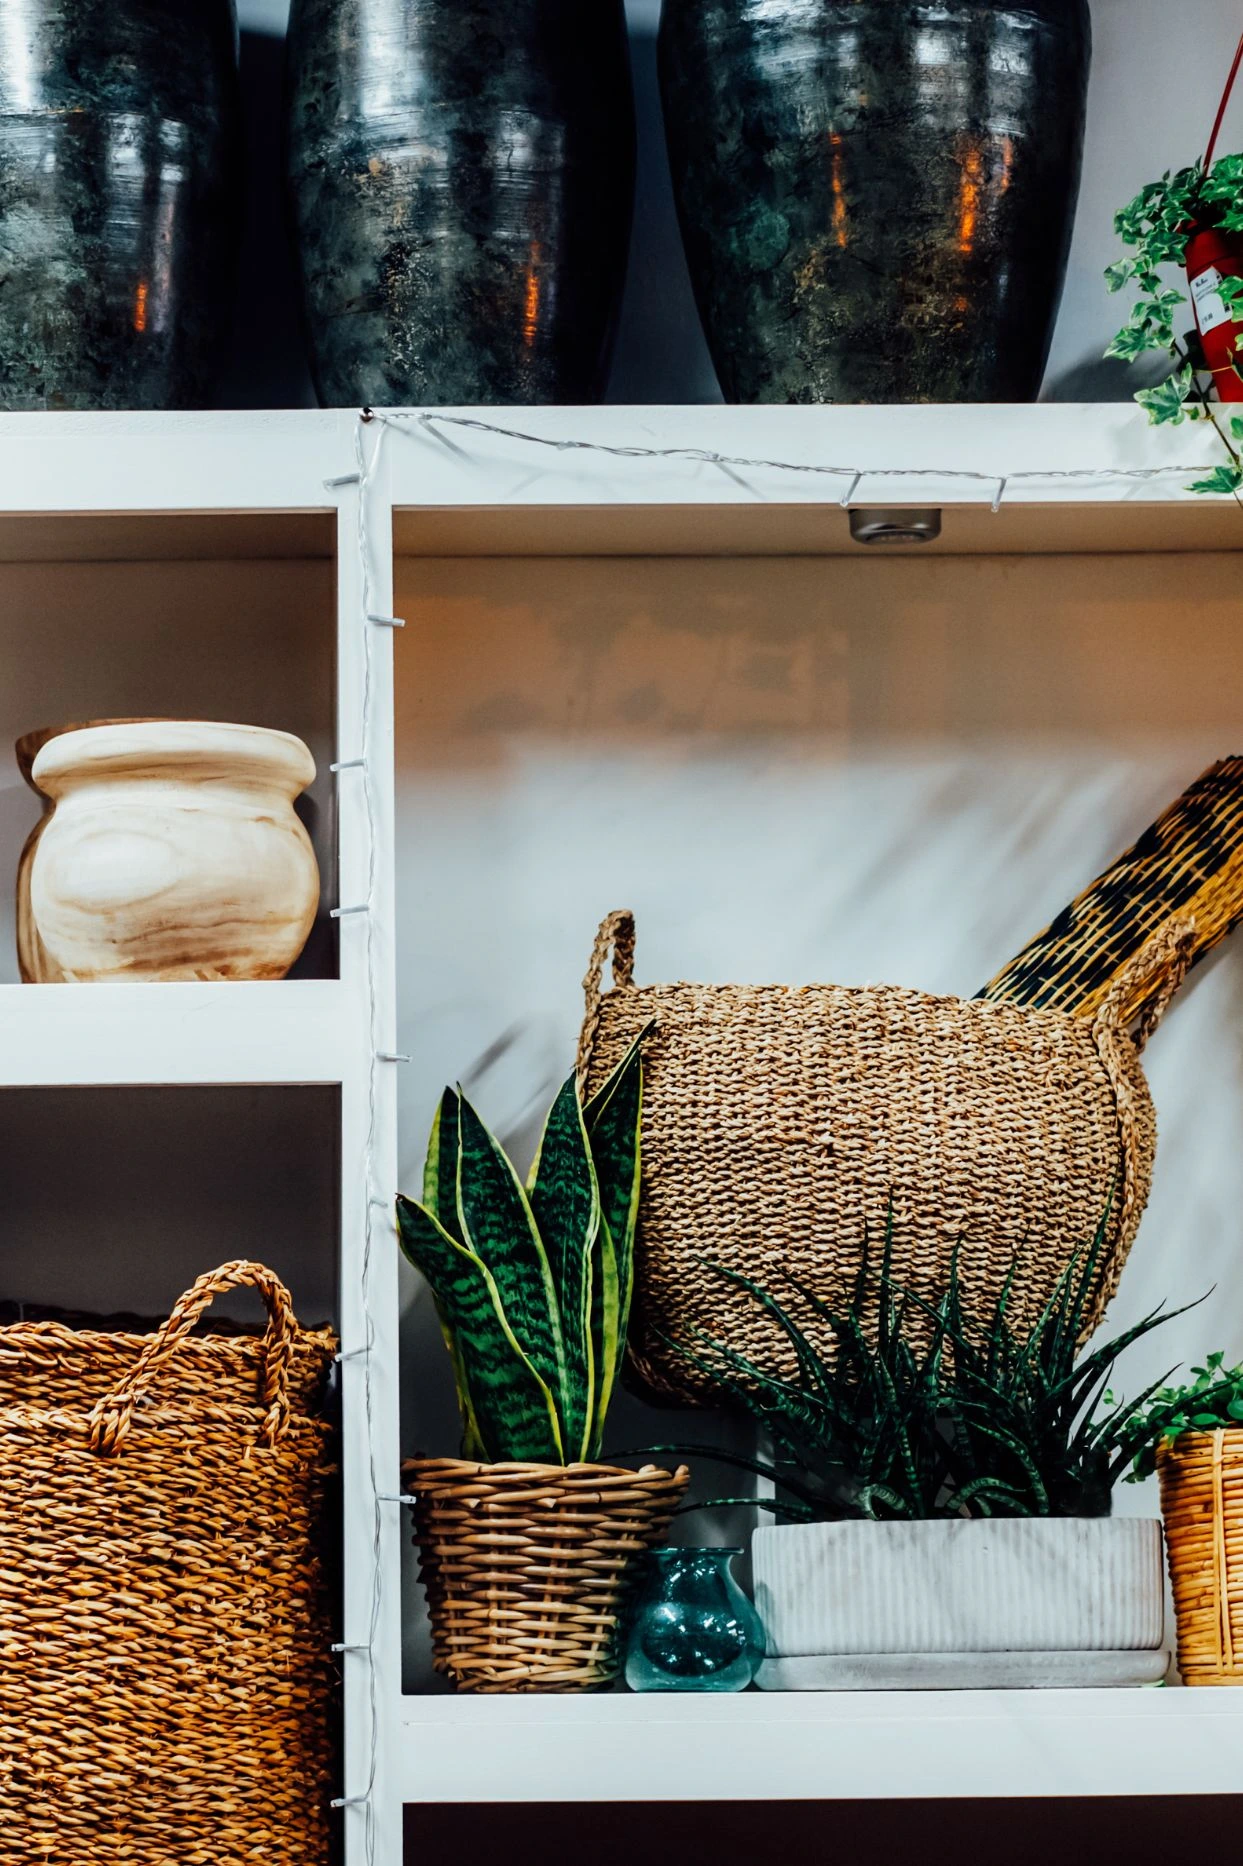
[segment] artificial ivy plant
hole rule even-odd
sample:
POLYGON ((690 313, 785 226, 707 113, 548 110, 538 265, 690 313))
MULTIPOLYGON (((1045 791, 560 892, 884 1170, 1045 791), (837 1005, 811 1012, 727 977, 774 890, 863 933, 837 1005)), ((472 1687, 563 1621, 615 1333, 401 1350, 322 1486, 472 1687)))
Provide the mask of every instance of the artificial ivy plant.
MULTIPOLYGON (((1112 293, 1131 286, 1138 294, 1127 322, 1112 341, 1105 355, 1130 362, 1149 352, 1167 352, 1175 364, 1170 374, 1155 386, 1138 391, 1135 398, 1156 425, 1208 418, 1214 422, 1230 458, 1189 489, 1208 494, 1237 494, 1243 485, 1243 414, 1233 414, 1224 422, 1201 379, 1198 334, 1183 338, 1175 331, 1175 317, 1188 300, 1185 292, 1168 283, 1163 267, 1184 268, 1188 244, 1195 227, 1211 226, 1226 234, 1243 234, 1243 153, 1224 156, 1207 168, 1200 161, 1149 184, 1115 218, 1115 231, 1132 252, 1107 268, 1105 278, 1112 293)), ((1232 321, 1243 321, 1243 277, 1224 277, 1217 290, 1232 321)))
POLYGON ((1140 1447, 1127 1482, 1141 1482, 1154 1472, 1159 1444, 1172 1442, 1185 1433, 1243 1429, 1243 1365, 1226 1369, 1224 1351, 1208 1355, 1205 1365, 1191 1368, 1192 1379, 1182 1384, 1157 1389, 1139 1420, 1140 1447))
POLYGON ((574 1075, 565 1082, 552 1107, 526 1184, 460 1089, 446 1089, 431 1132, 421 1201, 398 1197, 397 1214, 402 1248, 430 1285, 453 1362, 464 1429, 463 1457, 488 1462, 514 1461, 566 1465, 598 1458, 608 1408, 620 1373, 633 1285, 633 1256, 639 1188, 643 1033, 596 1095, 584 1105, 574 1075))

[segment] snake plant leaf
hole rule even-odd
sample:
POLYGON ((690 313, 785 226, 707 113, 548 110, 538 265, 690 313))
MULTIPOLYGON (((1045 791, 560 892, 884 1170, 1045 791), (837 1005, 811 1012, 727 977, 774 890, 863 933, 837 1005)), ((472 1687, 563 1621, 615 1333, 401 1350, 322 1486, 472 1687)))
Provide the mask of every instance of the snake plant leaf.
POLYGON ((486 1459, 562 1463, 564 1459, 558 1414, 551 1390, 523 1350, 507 1318, 496 1279, 476 1254, 452 1237, 426 1207, 401 1196, 397 1202, 399 1234, 404 1253, 431 1285, 443 1326, 452 1343, 457 1371, 468 1393, 469 1405, 464 1411, 468 1439, 486 1459))
POLYGON ((433 1123, 423 1177, 423 1204, 459 1243, 464 1242, 458 1216, 456 1194, 460 1137, 460 1101, 458 1093, 453 1088, 446 1088, 433 1123))
MULTIPOLYGON (((563 1346, 556 1286, 549 1259, 527 1196, 504 1150, 459 1089, 459 1143, 457 1173, 457 1210, 464 1245, 482 1262, 496 1285, 505 1321, 530 1364, 550 1393, 560 1396, 564 1386, 563 1346)), ((578 1438, 562 1430, 562 1440, 572 1458, 578 1455, 578 1438)), ((558 1412, 563 1428, 566 1415, 558 1412)))
MULTIPOLYGON (((597 1403, 597 1348, 593 1336, 593 1291, 597 1266, 602 1271, 600 1195, 576 1080, 572 1074, 565 1082, 550 1110, 528 1182, 529 1205, 550 1264, 561 1324, 561 1413, 569 1456, 589 1460, 592 1454, 596 1413, 603 1425, 602 1409, 597 1403)), ((615 1334, 617 1299, 615 1288, 611 1298, 615 1334)), ((602 1289, 601 1308, 607 1298, 602 1289)))
POLYGON ((634 1277, 634 1255, 641 1169, 641 1133, 643 1086, 642 1046, 655 1024, 649 1021, 596 1096, 588 1104, 584 1113, 598 1185, 603 1218, 601 1260, 601 1330, 604 1340, 605 1365, 598 1379, 605 1407, 617 1380, 628 1327, 634 1277))
POLYGON ((591 1306, 589 1330, 592 1347, 593 1396, 592 1419, 587 1460, 596 1460, 601 1456, 604 1426, 619 1375, 625 1336, 620 1327, 621 1297, 616 1248, 605 1217, 601 1211, 592 1259, 590 1296, 591 1306))

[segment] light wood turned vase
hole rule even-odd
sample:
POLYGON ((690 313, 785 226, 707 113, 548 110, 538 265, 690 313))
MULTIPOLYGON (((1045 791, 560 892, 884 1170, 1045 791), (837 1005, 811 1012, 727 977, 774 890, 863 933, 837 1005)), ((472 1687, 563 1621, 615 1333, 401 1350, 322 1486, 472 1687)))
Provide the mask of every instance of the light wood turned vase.
POLYGON ((103 723, 47 735, 33 759, 30 782, 54 806, 28 844, 19 878, 19 942, 23 975, 46 982, 273 979, 283 977, 300 954, 315 920, 320 880, 312 844, 292 805, 315 777, 315 763, 303 741, 287 733, 236 724, 148 720, 103 723))

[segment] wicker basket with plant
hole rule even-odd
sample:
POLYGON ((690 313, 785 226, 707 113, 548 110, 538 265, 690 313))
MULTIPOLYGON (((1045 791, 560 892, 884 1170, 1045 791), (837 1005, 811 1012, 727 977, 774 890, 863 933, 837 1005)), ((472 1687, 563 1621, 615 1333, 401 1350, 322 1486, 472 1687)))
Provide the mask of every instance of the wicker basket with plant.
POLYGON ((406 1467, 432 1625, 435 1668, 464 1689, 483 1692, 595 1690, 613 1683, 620 1666, 619 1637, 643 1552, 661 1537, 687 1485, 687 1471, 635 1470, 597 1463, 625 1342, 630 1303, 639 1176, 642 1034, 586 1106, 571 1076, 553 1105, 526 1185, 461 1091, 446 1091, 432 1130, 421 1201, 398 1200, 402 1248, 431 1285, 454 1366, 464 1430, 462 1459, 414 1459, 406 1467))
POLYGON ((1164 1388, 1152 1396, 1145 1445, 1135 1464, 1135 1480, 1158 1472, 1178 1633, 1179 1668, 1185 1685, 1243 1685, 1243 1366, 1225 1369, 1223 1353, 1214 1353, 1183 1385, 1164 1388))

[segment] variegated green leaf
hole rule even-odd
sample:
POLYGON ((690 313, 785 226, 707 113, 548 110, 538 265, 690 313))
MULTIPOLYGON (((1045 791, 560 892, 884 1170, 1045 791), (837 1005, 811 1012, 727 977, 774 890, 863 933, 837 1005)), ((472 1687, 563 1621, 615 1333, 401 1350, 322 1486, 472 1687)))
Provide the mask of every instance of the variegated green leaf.
POLYGON ((457 1164, 460 1136, 460 1105, 458 1092, 446 1087, 435 1117, 430 1137, 423 1181, 423 1204, 458 1242, 463 1241, 457 1210, 457 1164))
POLYGON ((620 1325, 621 1303, 616 1249, 604 1214, 601 1210, 592 1263, 590 1327, 593 1353, 594 1397, 591 1431, 587 1455, 592 1461, 600 1456, 606 1419, 620 1369, 624 1338, 620 1325))
POLYGON ((521 1347, 506 1314, 497 1282, 479 1256, 450 1236, 428 1209, 401 1196, 397 1202, 399 1233, 404 1253, 429 1282, 455 1359, 455 1371, 468 1399, 464 1411, 467 1445, 474 1443, 485 1459, 563 1463, 564 1449, 553 1393, 521 1347))
MULTIPOLYGON (((507 1322, 535 1370, 551 1393, 560 1398, 565 1388, 565 1361, 556 1282, 541 1235, 524 1189, 502 1147, 481 1120, 465 1096, 460 1094, 457 1207, 463 1242, 482 1261, 495 1281, 507 1322)), ((563 1440, 569 1457, 577 1456, 580 1436, 568 1428, 564 1410, 560 1412, 563 1440)))
POLYGON ((604 1224, 601 1244, 603 1297, 600 1324, 603 1333, 605 1366, 599 1378, 602 1406, 606 1408, 618 1375, 629 1321, 641 1167, 642 1045, 653 1026, 649 1023, 586 1109, 585 1116, 599 1189, 604 1224))
POLYGON ((552 1269, 561 1321, 563 1365, 560 1407, 569 1456, 591 1457, 597 1373, 592 1328, 594 1271, 600 1231, 600 1199, 575 1076, 568 1078, 551 1108, 529 1179, 529 1202, 552 1269))

